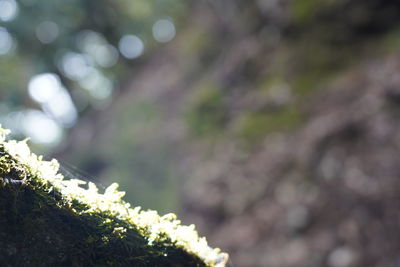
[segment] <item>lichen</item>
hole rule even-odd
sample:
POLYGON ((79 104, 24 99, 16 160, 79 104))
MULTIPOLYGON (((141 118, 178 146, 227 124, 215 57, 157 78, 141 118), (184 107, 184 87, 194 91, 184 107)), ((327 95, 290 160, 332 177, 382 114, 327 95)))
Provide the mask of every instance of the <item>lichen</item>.
MULTIPOLYGON (((0 191, 0 201, 8 199, 4 196, 13 196, 17 199, 16 194, 26 196, 18 198, 30 203, 21 203, 15 205, 13 212, 15 220, 24 220, 22 210, 26 210, 26 217, 38 212, 42 215, 47 214, 46 209, 59 212, 63 214, 62 224, 67 220, 63 217, 73 218, 71 220, 90 229, 80 234, 79 241, 84 247, 89 247, 94 251, 98 248, 104 251, 115 249, 111 245, 119 244, 123 249, 122 255, 126 255, 123 261, 109 253, 103 257, 101 264, 93 264, 102 266, 113 265, 120 265, 138 263, 133 266, 161 266, 161 262, 168 262, 167 266, 186 266, 190 262, 192 266, 225 266, 228 258, 227 254, 208 246, 206 239, 197 235, 194 225, 186 226, 181 224, 175 214, 168 214, 160 217, 155 210, 143 210, 139 207, 131 208, 129 204, 122 199, 124 192, 118 191, 118 184, 112 183, 102 194, 94 183, 75 179, 67 179, 58 172, 59 164, 55 159, 48 161, 30 151, 26 141, 6 140, 6 135, 10 132, 0 127, 0 177, 24 181, 22 185, 5 185, 3 179, 3 185, 8 191, 0 191), (177 259, 185 259, 184 262, 174 262, 173 256, 177 259)), ((52 220, 44 217, 37 220, 37 230, 47 220, 52 220)), ((58 256, 59 262, 67 257, 58 256)), ((94 263, 92 257, 85 262, 94 263)), ((66 226, 73 228, 74 224, 66 226)), ((79 262, 78 267, 84 264, 79 262)), ((68 260, 76 263, 76 260, 68 260)), ((19 226, 13 225, 14 229, 19 226)), ((47 237, 51 239, 56 237, 47 237)), ((22 226, 20 230, 24 230, 22 226)))

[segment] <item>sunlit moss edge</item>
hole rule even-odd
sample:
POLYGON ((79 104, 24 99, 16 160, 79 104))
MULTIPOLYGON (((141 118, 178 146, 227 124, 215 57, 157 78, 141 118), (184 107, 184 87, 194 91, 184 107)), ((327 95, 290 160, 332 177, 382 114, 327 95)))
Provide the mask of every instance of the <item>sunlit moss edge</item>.
MULTIPOLYGON (((228 258, 227 254, 208 246, 206 239, 197 235, 194 225, 186 226, 181 224, 174 213, 159 216, 156 211, 149 210, 145 211, 139 207, 131 208, 129 203, 122 200, 124 193, 117 190, 118 184, 114 183, 107 188, 103 194, 99 193, 97 186, 93 183, 75 179, 66 179, 58 172, 59 166, 57 160, 46 161, 41 157, 31 152, 26 141, 6 140, 6 135, 10 132, 0 127, 0 146, 5 153, 0 156, 0 168, 3 178, 11 174, 20 178, 26 186, 36 190, 49 191, 49 196, 56 199, 55 203, 61 208, 67 208, 78 216, 102 214, 105 219, 103 224, 115 228, 112 232, 113 238, 118 237, 123 239, 127 231, 131 229, 139 232, 145 239, 150 247, 162 244, 179 248, 199 258, 208 266, 225 266, 228 258), (117 221, 121 221, 125 224, 118 224, 117 221), (86 186, 86 189, 81 186, 86 186)), ((2 178, 2 184, 7 181, 2 178)))

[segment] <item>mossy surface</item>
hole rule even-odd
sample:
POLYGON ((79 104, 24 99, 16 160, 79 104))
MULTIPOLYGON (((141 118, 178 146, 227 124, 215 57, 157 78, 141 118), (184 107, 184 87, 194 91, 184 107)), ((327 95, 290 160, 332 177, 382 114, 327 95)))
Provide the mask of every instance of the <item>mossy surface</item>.
POLYGON ((154 211, 142 211, 138 208, 133 209, 121 199, 123 192, 117 191, 117 184, 112 184, 102 195, 94 184, 78 180, 68 180, 58 173, 58 164, 55 160, 45 161, 30 152, 26 142, 5 141, 6 131, 0 128, 0 262, 6 266, 224 266, 227 259, 227 255, 209 247, 204 238, 199 238, 193 226, 182 226, 174 214, 168 214, 161 217, 154 211))

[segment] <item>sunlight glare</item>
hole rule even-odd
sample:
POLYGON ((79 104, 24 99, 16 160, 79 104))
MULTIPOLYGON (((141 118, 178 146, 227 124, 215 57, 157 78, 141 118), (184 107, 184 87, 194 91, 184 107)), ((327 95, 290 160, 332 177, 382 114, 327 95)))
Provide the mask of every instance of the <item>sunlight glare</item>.
POLYGON ((52 144, 56 143, 60 141, 62 136, 62 130, 57 124, 57 123, 48 117, 42 112, 37 110, 27 110, 22 113, 21 128, 22 133, 24 134, 32 140, 32 142, 42 144, 52 144))
POLYGON ((68 92, 62 85, 60 79, 56 74, 50 73, 44 73, 35 76, 31 79, 28 85, 28 92, 32 99, 41 104, 42 107, 45 112, 52 117, 54 117, 62 126, 66 127, 70 127, 76 122, 78 115, 76 109, 68 92))
POLYGON ((50 73, 44 73, 32 77, 28 85, 28 90, 30 97, 34 100, 39 103, 45 103, 50 101, 61 89, 61 83, 59 78, 57 75, 50 73))

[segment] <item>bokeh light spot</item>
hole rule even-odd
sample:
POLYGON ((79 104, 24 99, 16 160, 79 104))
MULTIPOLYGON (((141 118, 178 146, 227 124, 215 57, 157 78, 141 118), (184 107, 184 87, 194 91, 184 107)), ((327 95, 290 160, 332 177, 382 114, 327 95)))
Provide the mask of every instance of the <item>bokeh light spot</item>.
POLYGON ((118 52, 116 48, 107 42, 107 41, 103 35, 97 32, 90 30, 84 30, 78 33, 76 40, 77 45, 81 51, 91 56, 97 65, 104 67, 110 67, 116 64, 118 60, 118 52))
POLYGON ((41 104, 44 111, 50 116, 57 120, 58 123, 65 127, 70 127, 77 121, 78 115, 75 107, 69 94, 65 88, 61 85, 60 79, 57 75, 50 73, 45 73, 34 76, 31 80, 28 85, 28 91, 31 98, 41 104))
POLYGON ((153 35, 153 36, 158 42, 165 43, 170 41, 175 37, 176 33, 175 27, 172 21, 168 19, 162 19, 155 22, 152 29, 153 35))
POLYGON ((110 45, 103 45, 96 47, 93 51, 93 55, 96 62, 96 63, 102 67, 110 67, 116 64, 118 60, 118 52, 116 48, 114 46, 110 45))
POLYGON ((49 101, 60 91, 61 85, 60 79, 57 75, 50 73, 43 73, 45 74, 40 74, 32 77, 28 85, 28 91, 31 98, 39 103, 45 103, 49 101))
POLYGON ((43 105, 44 111, 56 119, 62 126, 66 127, 70 127, 74 125, 77 119, 78 115, 76 109, 68 92, 64 88, 58 92, 50 101, 43 105))
POLYGON ((43 44, 47 44, 51 43, 55 41, 59 34, 59 28, 57 24, 51 21, 44 21, 39 24, 36 28, 36 36, 43 44))
POLYGON ((31 138, 32 142, 42 144, 52 144, 56 143, 60 141, 62 136, 62 130, 55 121, 51 119, 42 112, 37 110, 27 110, 23 111, 21 119, 21 132, 28 137, 31 138))
POLYGON ((142 54, 144 50, 144 46, 143 42, 140 38, 135 35, 124 35, 119 42, 119 49, 122 55, 127 58, 129 59, 133 59, 138 57, 142 54))
POLYGON ((19 9, 18 6, 17 2, 14 0, 0 0, 0 20, 6 22, 13 20, 18 14, 19 9))
POLYGON ((97 100, 104 100, 110 98, 114 89, 111 80, 106 77, 100 72, 96 70, 94 70, 86 77, 78 83, 84 88, 89 91, 90 95, 97 100))
POLYGON ((62 57, 61 62, 61 69, 64 74, 65 75, 69 78, 73 80, 77 81, 82 79, 89 74, 92 69, 93 69, 91 60, 89 56, 88 55, 72 52, 68 52, 62 57))
POLYGON ((78 33, 78 34, 76 38, 76 43, 80 50, 88 54, 94 49, 98 46, 107 44, 107 42, 103 36, 99 33, 92 30, 83 30, 78 33))

